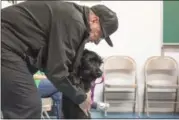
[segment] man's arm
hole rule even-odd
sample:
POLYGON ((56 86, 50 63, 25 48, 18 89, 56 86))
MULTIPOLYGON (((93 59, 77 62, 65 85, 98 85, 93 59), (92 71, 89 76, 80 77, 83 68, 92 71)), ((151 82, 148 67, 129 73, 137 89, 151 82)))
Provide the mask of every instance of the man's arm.
POLYGON ((79 104, 83 102, 87 97, 86 93, 81 89, 72 84, 72 83, 69 79, 69 69, 68 67, 72 64, 72 60, 74 59, 76 52, 75 45, 73 44, 77 44, 79 45, 83 36, 84 30, 85 27, 80 23, 76 21, 70 23, 70 22, 67 21, 71 21, 73 20, 69 20, 65 21, 62 21, 62 23, 58 22, 53 24, 51 27, 50 35, 49 38, 48 51, 47 70, 47 77, 49 78, 59 91, 60 91, 66 96, 71 99, 74 103, 79 104))

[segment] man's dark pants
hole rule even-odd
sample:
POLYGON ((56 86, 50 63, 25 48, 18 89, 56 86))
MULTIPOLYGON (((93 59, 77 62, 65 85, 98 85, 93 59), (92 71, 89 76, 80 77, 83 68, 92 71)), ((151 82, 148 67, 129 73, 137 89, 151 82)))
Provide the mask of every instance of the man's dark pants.
POLYGON ((29 70, 26 62, 19 56, 10 50, 2 46, 1 47, 1 108, 3 115, 4 119, 17 119, 24 118, 36 119, 40 119, 41 115, 41 100, 34 82, 32 73, 29 70))

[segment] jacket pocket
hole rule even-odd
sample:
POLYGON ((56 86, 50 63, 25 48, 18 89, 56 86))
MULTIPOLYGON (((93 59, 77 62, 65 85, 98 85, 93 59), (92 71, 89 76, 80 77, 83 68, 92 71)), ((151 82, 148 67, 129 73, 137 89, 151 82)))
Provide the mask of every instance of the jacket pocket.
POLYGON ((44 71, 44 70, 46 67, 46 60, 47 62, 46 58, 48 58, 44 56, 47 56, 47 48, 48 47, 44 46, 42 47, 41 47, 36 58, 35 63, 36 68, 37 68, 42 71, 44 71))
POLYGON ((46 61, 45 57, 46 51, 47 51, 45 46, 42 46, 38 51, 36 57, 30 56, 32 55, 27 55, 26 60, 29 67, 29 70, 33 73, 37 71, 37 70, 44 71, 44 70, 46 66, 46 61))
POLYGON ((38 70, 39 69, 35 67, 34 62, 35 64, 35 59, 31 56, 27 55, 25 59, 26 60, 29 71, 33 74, 37 72, 38 70))

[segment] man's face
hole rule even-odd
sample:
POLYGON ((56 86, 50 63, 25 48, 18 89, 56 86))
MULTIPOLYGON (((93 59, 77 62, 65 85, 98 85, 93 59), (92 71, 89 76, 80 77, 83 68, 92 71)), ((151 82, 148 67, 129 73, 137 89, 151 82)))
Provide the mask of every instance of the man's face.
POLYGON ((98 44, 100 41, 102 34, 101 28, 99 20, 100 19, 96 16, 91 16, 90 19, 90 30, 91 28, 90 35, 90 41, 96 43, 94 44, 98 44))

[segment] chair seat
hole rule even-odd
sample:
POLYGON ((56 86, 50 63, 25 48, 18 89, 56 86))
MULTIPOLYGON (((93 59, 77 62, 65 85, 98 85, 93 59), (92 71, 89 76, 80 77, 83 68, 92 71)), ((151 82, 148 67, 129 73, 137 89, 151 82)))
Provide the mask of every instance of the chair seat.
POLYGON ((163 89, 169 88, 170 89, 175 88, 179 88, 179 85, 172 83, 170 81, 156 80, 151 80, 153 81, 149 81, 147 84, 148 87, 155 88, 165 88, 163 89))
POLYGON ((126 79, 112 79, 110 80, 106 80, 105 83, 106 88, 107 87, 120 88, 136 88, 137 86, 132 80, 126 79))
POLYGON ((105 86, 108 87, 124 88, 128 87, 129 88, 135 88, 136 87, 136 83, 135 85, 134 80, 130 79, 122 78, 111 78, 110 80, 108 79, 105 80, 105 86))
POLYGON ((106 87, 121 88, 136 88, 138 86, 135 84, 117 84, 119 85, 115 84, 117 85, 111 84, 105 84, 106 87))
POLYGON ((51 111, 52 105, 52 99, 50 98, 44 98, 40 99, 42 100, 42 110, 45 111, 51 111))

